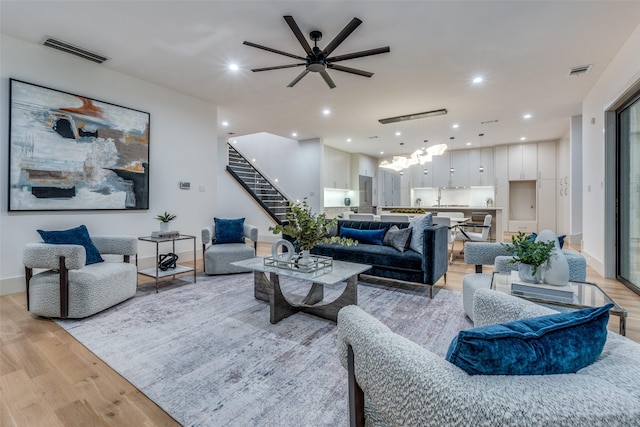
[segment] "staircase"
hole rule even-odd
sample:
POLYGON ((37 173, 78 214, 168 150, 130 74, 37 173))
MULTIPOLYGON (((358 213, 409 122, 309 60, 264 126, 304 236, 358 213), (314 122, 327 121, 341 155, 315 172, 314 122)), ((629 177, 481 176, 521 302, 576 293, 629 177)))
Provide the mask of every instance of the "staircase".
POLYGON ((266 213, 272 217, 278 224, 282 224, 286 219, 286 214, 289 208, 289 199, 277 188, 241 154, 237 151, 228 143, 228 164, 226 169, 235 179, 254 199, 263 209, 266 213))

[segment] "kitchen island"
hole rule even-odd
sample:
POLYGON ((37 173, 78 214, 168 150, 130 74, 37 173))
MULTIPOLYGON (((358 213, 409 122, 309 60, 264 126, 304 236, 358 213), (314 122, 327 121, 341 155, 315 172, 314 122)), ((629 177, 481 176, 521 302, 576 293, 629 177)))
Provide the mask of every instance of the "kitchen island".
MULTIPOLYGON (((439 206, 422 207, 425 211, 430 212, 434 215, 440 212, 462 212, 465 217, 471 218, 473 212, 484 212, 492 215, 492 220, 489 238, 492 241, 503 242, 504 238, 503 215, 503 207, 497 207, 467 206, 465 205, 443 205, 439 206)), ((418 209, 414 206, 383 206, 378 208, 378 214, 387 213, 395 209, 418 209)))

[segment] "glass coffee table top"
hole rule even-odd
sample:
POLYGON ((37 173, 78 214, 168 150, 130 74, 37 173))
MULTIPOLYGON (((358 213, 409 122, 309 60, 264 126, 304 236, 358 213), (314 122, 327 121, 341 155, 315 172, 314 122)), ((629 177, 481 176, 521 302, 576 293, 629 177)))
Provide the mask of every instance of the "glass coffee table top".
POLYGON ((552 295, 544 290, 549 289, 554 290, 553 286, 541 286, 537 293, 534 285, 521 281, 517 271, 511 271, 510 274, 494 272, 492 277, 491 288, 497 291, 514 295, 527 300, 534 302, 578 309, 593 307, 599 307, 610 303, 614 304, 609 313, 620 317, 620 334, 625 336, 626 330, 626 323, 627 311, 620 306, 610 297, 595 283, 585 282, 570 281, 567 288, 573 292, 568 296, 564 296, 552 295), (514 290, 512 287, 514 283, 524 283, 531 286, 526 291, 514 290))

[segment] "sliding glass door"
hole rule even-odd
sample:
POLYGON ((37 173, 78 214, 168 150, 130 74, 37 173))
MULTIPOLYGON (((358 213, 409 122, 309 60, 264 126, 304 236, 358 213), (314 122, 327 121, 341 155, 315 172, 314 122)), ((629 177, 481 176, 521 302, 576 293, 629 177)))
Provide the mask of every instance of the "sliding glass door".
POLYGON ((617 250, 617 278, 623 282, 633 290, 640 293, 640 92, 617 111, 618 130, 617 139, 617 250))

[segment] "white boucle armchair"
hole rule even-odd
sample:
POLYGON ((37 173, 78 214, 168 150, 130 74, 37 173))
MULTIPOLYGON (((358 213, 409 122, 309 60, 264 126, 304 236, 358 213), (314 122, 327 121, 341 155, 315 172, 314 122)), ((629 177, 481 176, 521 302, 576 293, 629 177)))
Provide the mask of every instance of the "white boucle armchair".
POLYGON ((130 236, 91 236, 92 241, 101 255, 114 255, 116 259, 85 266, 86 258, 85 248, 81 245, 67 244, 27 243, 23 251, 27 296, 27 308, 31 313, 45 317, 74 318, 83 318, 107 309, 135 295, 137 287, 137 267, 129 262, 131 257, 137 254, 137 238, 130 236), (35 274, 33 269, 45 269, 35 274))
MULTIPOLYGON (((492 375, 471 375, 437 355, 390 330, 379 321, 356 306, 347 306, 338 313, 338 351, 341 362, 348 372, 350 420, 350 426, 457 426, 541 426, 640 426, 640 344, 609 331, 603 352, 597 361, 573 374, 520 376, 492 375)), ((476 326, 554 313, 551 309, 505 294, 486 289, 477 289, 474 300, 476 326)))

